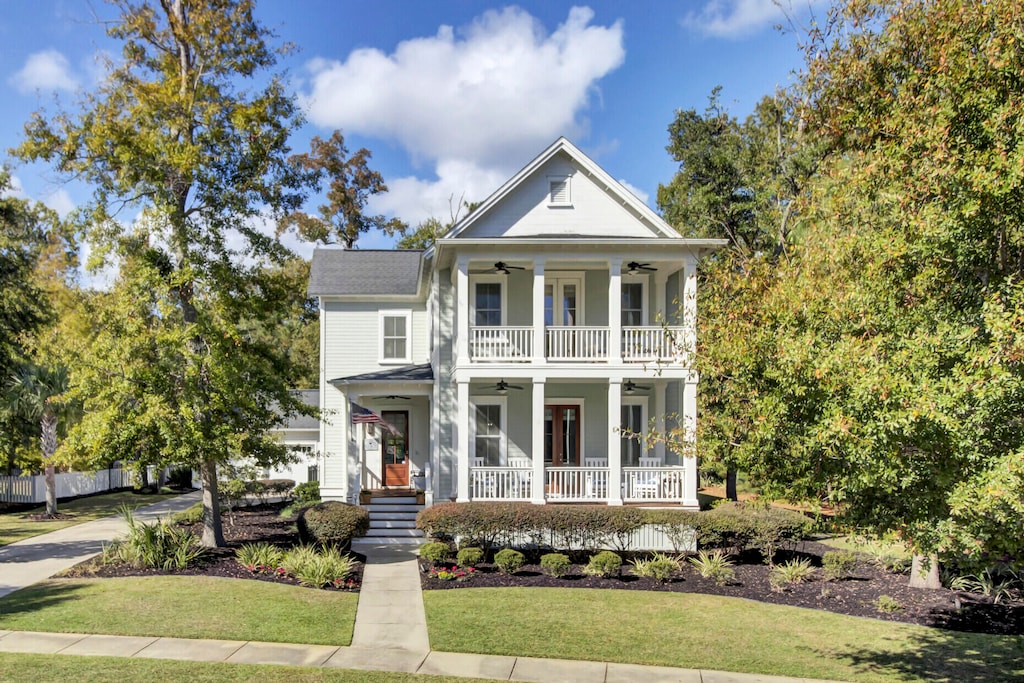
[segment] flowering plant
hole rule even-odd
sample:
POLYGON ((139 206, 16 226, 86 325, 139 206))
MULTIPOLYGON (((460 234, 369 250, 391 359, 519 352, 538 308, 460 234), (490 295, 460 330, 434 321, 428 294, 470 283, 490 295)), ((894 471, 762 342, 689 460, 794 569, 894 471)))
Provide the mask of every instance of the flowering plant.
POLYGON ((470 578, 476 571, 473 567, 461 568, 454 566, 449 567, 443 566, 431 568, 430 573, 431 578, 436 578, 443 581, 461 581, 470 578))
POLYGON ((332 582, 333 587, 338 590, 355 590, 359 588, 359 582, 353 578, 343 578, 339 577, 334 579, 332 582))

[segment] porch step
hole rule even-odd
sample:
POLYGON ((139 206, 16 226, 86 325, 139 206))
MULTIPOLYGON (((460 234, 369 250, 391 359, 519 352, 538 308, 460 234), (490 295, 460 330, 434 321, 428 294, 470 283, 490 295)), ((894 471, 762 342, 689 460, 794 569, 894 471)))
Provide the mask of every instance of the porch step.
POLYGON ((354 550, 358 551, 362 549, 386 545, 405 546, 412 548, 418 547, 426 542, 427 538, 422 537, 368 537, 353 539, 351 545, 354 550))
POLYGON ((423 533, 415 528, 416 515, 425 506, 417 504, 415 496, 386 495, 372 497, 368 504, 363 506, 368 512, 370 516, 369 530, 364 538, 364 544, 420 544, 423 540, 423 533))

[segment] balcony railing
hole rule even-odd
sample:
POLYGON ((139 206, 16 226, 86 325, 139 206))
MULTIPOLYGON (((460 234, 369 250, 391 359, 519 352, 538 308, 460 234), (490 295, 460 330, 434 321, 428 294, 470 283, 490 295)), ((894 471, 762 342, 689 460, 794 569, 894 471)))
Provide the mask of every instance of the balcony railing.
MULTIPOLYGON (((533 328, 529 326, 481 326, 470 328, 469 349, 471 362, 530 362, 534 356, 533 328)), ((573 362, 603 362, 608 360, 610 329, 604 326, 558 326, 545 328, 545 358, 550 361, 573 362)), ((685 330, 681 327, 642 326, 622 328, 622 358, 625 363, 672 361, 680 359, 679 348, 686 345, 685 330)))
MULTIPOLYGON (((553 502, 599 503, 609 500, 610 473, 608 467, 546 467, 544 471, 544 499, 553 502)), ((623 502, 664 503, 678 503, 683 500, 685 467, 679 466, 662 466, 658 467, 623 467, 620 491, 623 502)), ((470 500, 527 501, 532 500, 533 468, 475 466, 470 469, 470 500)))

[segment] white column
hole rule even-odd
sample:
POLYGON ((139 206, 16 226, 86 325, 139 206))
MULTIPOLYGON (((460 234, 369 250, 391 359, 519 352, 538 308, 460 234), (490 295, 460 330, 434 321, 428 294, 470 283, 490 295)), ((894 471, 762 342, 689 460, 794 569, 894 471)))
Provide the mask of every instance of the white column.
POLYGON ((456 436, 455 456, 457 464, 457 502, 468 502, 470 498, 470 459, 469 455, 470 447, 469 441, 470 427, 469 382, 459 381, 457 385, 456 410, 457 418, 454 431, 456 436))
POLYGON ((684 437, 687 444, 683 454, 684 478, 683 506, 689 508, 696 509, 700 507, 697 495, 698 483, 698 461, 696 447, 697 406, 697 376, 695 371, 691 371, 689 377, 682 383, 682 403, 681 418, 684 437))
POLYGON ((695 365, 697 317, 697 288, 696 267, 697 263, 695 257, 686 257, 685 277, 681 277, 681 301, 683 316, 683 324, 685 328, 684 337, 685 342, 684 346, 685 352, 684 361, 689 368, 695 365))
POLYGON ((341 391, 342 402, 337 412, 335 424, 341 425, 340 432, 342 436, 340 446, 341 474, 340 487, 341 499, 347 502, 352 502, 353 496, 358 497, 358 490, 352 491, 349 482, 349 452, 350 434, 354 427, 351 421, 351 406, 347 392, 341 391))
POLYGON ((609 343, 608 364, 622 364, 622 350, 621 301, 622 297, 621 288, 621 258, 615 258, 610 260, 609 274, 608 310, 609 326, 609 343))
POLYGON ((545 498, 544 430, 545 384, 544 378, 534 379, 532 386, 531 435, 531 453, 533 473, 533 482, 531 496, 531 502, 535 504, 545 504, 545 498))
POLYGON ((533 364, 544 364, 546 360, 545 339, 546 335, 545 326, 545 313, 544 298, 545 278, 544 274, 545 268, 545 258, 535 258, 534 263, 533 296, 532 300, 533 322, 533 364))
POLYGON ((608 505, 622 505, 622 489, 621 434, 619 428, 621 428, 621 380, 613 379, 609 381, 608 394, 608 442, 607 446, 609 471, 608 494, 608 505))
MULTIPOLYGON (((665 414, 666 408, 666 382, 660 380, 654 382, 654 403, 653 407, 654 413, 654 427, 658 434, 664 436, 666 428, 665 414)), ((664 439, 660 438, 655 442, 654 449, 654 456, 658 458, 662 464, 666 464, 666 445, 664 439)))
POLYGON ((666 293, 667 275, 664 275, 659 272, 653 277, 654 285, 654 302, 655 310, 648 324, 654 324, 660 315, 661 324, 672 325, 672 320, 666 301, 666 293))
POLYGON ((468 271, 468 257, 460 257, 457 262, 456 283, 456 315, 457 327, 455 363, 459 365, 468 364, 470 359, 468 354, 469 322, 469 303, 470 297, 468 271))

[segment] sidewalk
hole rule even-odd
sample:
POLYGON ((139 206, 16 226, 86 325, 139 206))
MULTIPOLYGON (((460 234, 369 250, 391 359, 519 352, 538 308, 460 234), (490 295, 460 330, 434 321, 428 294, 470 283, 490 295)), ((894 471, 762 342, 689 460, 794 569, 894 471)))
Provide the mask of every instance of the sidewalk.
MULTIPOLYGON (((412 550, 398 546, 362 546, 366 559, 351 647, 258 642, 13 631, 0 631, 0 652, 150 658, 189 661, 306 666, 397 672, 540 683, 626 683, 641 680, 645 683, 824 683, 828 682, 774 676, 600 662, 438 652, 430 651, 416 555, 412 550)), ((111 517, 42 535, 0 548, 0 596, 35 583, 102 551, 102 544, 125 530, 120 517, 111 517)), ((198 491, 137 510, 137 517, 148 521, 171 512, 186 508, 199 499, 198 491)))

